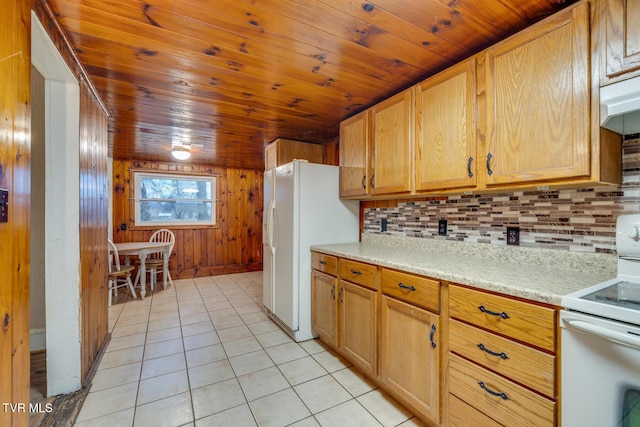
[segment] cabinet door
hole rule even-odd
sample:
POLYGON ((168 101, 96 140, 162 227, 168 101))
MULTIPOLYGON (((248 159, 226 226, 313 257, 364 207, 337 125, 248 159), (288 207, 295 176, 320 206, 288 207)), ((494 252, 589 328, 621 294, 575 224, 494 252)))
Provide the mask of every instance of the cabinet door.
POLYGON ((277 151, 277 143, 270 143, 265 149, 265 171, 271 170, 278 166, 277 151))
POLYGON ((377 374, 377 353, 376 349, 377 339, 377 292, 341 280, 339 295, 340 309, 340 348, 349 358, 355 364, 361 369, 373 375, 377 374))
POLYGON ((490 49, 487 54, 487 133, 489 144, 485 159, 487 185, 563 180, 590 176, 589 54, 589 3, 584 3, 579 6, 557 13, 542 23, 522 32, 490 49))
POLYGON ((610 0, 602 3, 606 4, 606 73, 607 77, 614 77, 623 73, 631 72, 635 75, 640 73, 640 27, 639 23, 640 17, 640 0, 610 0))
POLYGON ((340 181, 339 185, 340 197, 349 197, 365 195, 369 192, 368 160, 369 154, 369 111, 367 110, 341 122, 340 127, 340 142, 339 146, 340 156, 340 174, 339 172, 340 181))
POLYGON ((312 326, 314 330, 319 336, 322 341, 331 346, 336 347, 337 343, 337 330, 336 325, 337 321, 336 292, 336 286, 337 278, 312 269, 312 326))
POLYGON ((406 192, 410 191, 411 163, 411 140, 413 136, 411 128, 412 120, 411 107, 412 90, 406 90, 378 104, 371 108, 372 132, 372 174, 369 180, 372 194, 389 194, 406 192))
POLYGON ((440 423, 439 412, 440 390, 440 333, 439 316, 432 313, 386 296, 382 296, 381 313, 381 359, 380 363, 381 379, 387 386, 436 424, 440 423))
POLYGON ((416 169, 416 191, 420 191, 472 187, 476 186, 476 88, 476 59, 472 58, 443 72, 417 85, 414 94, 416 125, 415 147, 416 169))

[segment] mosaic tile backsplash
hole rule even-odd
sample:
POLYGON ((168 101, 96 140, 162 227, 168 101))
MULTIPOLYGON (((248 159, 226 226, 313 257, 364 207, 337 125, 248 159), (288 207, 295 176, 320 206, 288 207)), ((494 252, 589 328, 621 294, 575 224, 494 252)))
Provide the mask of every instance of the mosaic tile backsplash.
POLYGON ((364 233, 473 242, 506 245, 506 227, 520 227, 520 246, 583 252, 615 253, 615 223, 618 215, 625 213, 640 213, 640 138, 634 134, 634 138, 623 143, 623 177, 621 186, 614 186, 546 191, 522 191, 450 196, 443 200, 414 201, 404 202, 393 208, 370 208, 364 210, 364 233), (439 219, 447 219, 448 236, 438 236, 438 223, 439 219), (387 221, 387 232, 381 233, 381 221, 384 217, 387 221))

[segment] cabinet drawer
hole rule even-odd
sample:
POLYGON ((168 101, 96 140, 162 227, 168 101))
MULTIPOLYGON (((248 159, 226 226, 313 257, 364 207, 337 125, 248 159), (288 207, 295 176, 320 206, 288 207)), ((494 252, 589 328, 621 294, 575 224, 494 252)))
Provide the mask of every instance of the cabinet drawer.
POLYGON ((339 274, 341 279, 364 286, 373 290, 377 290, 377 286, 375 278, 376 274, 376 266, 346 259, 339 259, 338 265, 339 267, 339 274))
POLYGON ((480 411, 490 415, 496 421, 507 426, 554 426, 556 407, 554 402, 466 360, 450 353, 449 374, 449 389, 451 393, 480 411))
POLYGON ((502 426, 483 413, 473 407, 450 393, 448 404, 449 419, 448 426, 451 427, 466 427, 470 426, 479 427, 500 427, 502 426))
POLYGON ((451 319, 449 325, 449 339, 450 351, 454 352, 483 366, 510 378, 551 398, 555 398, 555 357, 541 351, 482 330, 455 320, 451 319))
POLYGON ((312 268, 316 270, 321 271, 334 276, 337 276, 337 257, 316 252, 312 252, 312 268))
POLYGON ((381 284, 383 293, 396 298, 427 309, 434 312, 438 313, 440 308, 439 299, 439 281, 383 268, 381 271, 381 284))
POLYGON ((450 316, 478 326, 530 344, 555 353, 556 333, 556 314, 554 309, 488 293, 458 286, 450 286, 449 297, 449 308, 450 316))

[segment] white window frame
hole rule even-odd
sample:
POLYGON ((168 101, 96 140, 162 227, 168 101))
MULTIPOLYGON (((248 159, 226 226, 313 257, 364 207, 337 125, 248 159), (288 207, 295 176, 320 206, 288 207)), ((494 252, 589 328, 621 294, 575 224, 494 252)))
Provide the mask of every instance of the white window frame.
POLYGON ((145 227, 168 226, 174 227, 185 226, 217 226, 217 177, 213 175, 179 174, 162 172, 134 171, 134 187, 133 187, 135 212, 134 219, 134 225, 137 227, 145 227), (142 201, 187 201, 191 202, 198 201, 203 201, 210 202, 212 211, 211 220, 191 221, 177 221, 173 220, 165 221, 142 221, 140 217, 140 209, 142 201), (144 199, 140 198, 141 190, 141 183, 143 178, 166 179, 172 180, 179 179, 194 181, 202 181, 211 183, 211 199, 164 199, 150 198, 144 199))

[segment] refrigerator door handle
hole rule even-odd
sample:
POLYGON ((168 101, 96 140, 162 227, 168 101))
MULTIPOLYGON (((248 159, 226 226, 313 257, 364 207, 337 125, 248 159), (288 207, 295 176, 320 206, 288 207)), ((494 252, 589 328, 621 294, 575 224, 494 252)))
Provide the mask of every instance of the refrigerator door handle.
POLYGON ((271 231, 271 240, 270 245, 272 249, 272 253, 275 255, 277 251, 278 237, 278 220, 277 209, 274 202, 272 209, 271 222, 272 222, 271 231))
POLYGON ((275 206, 273 202, 272 202, 269 208, 268 218, 267 223, 267 239, 269 248, 273 254, 275 254, 274 239, 274 220, 275 206))

